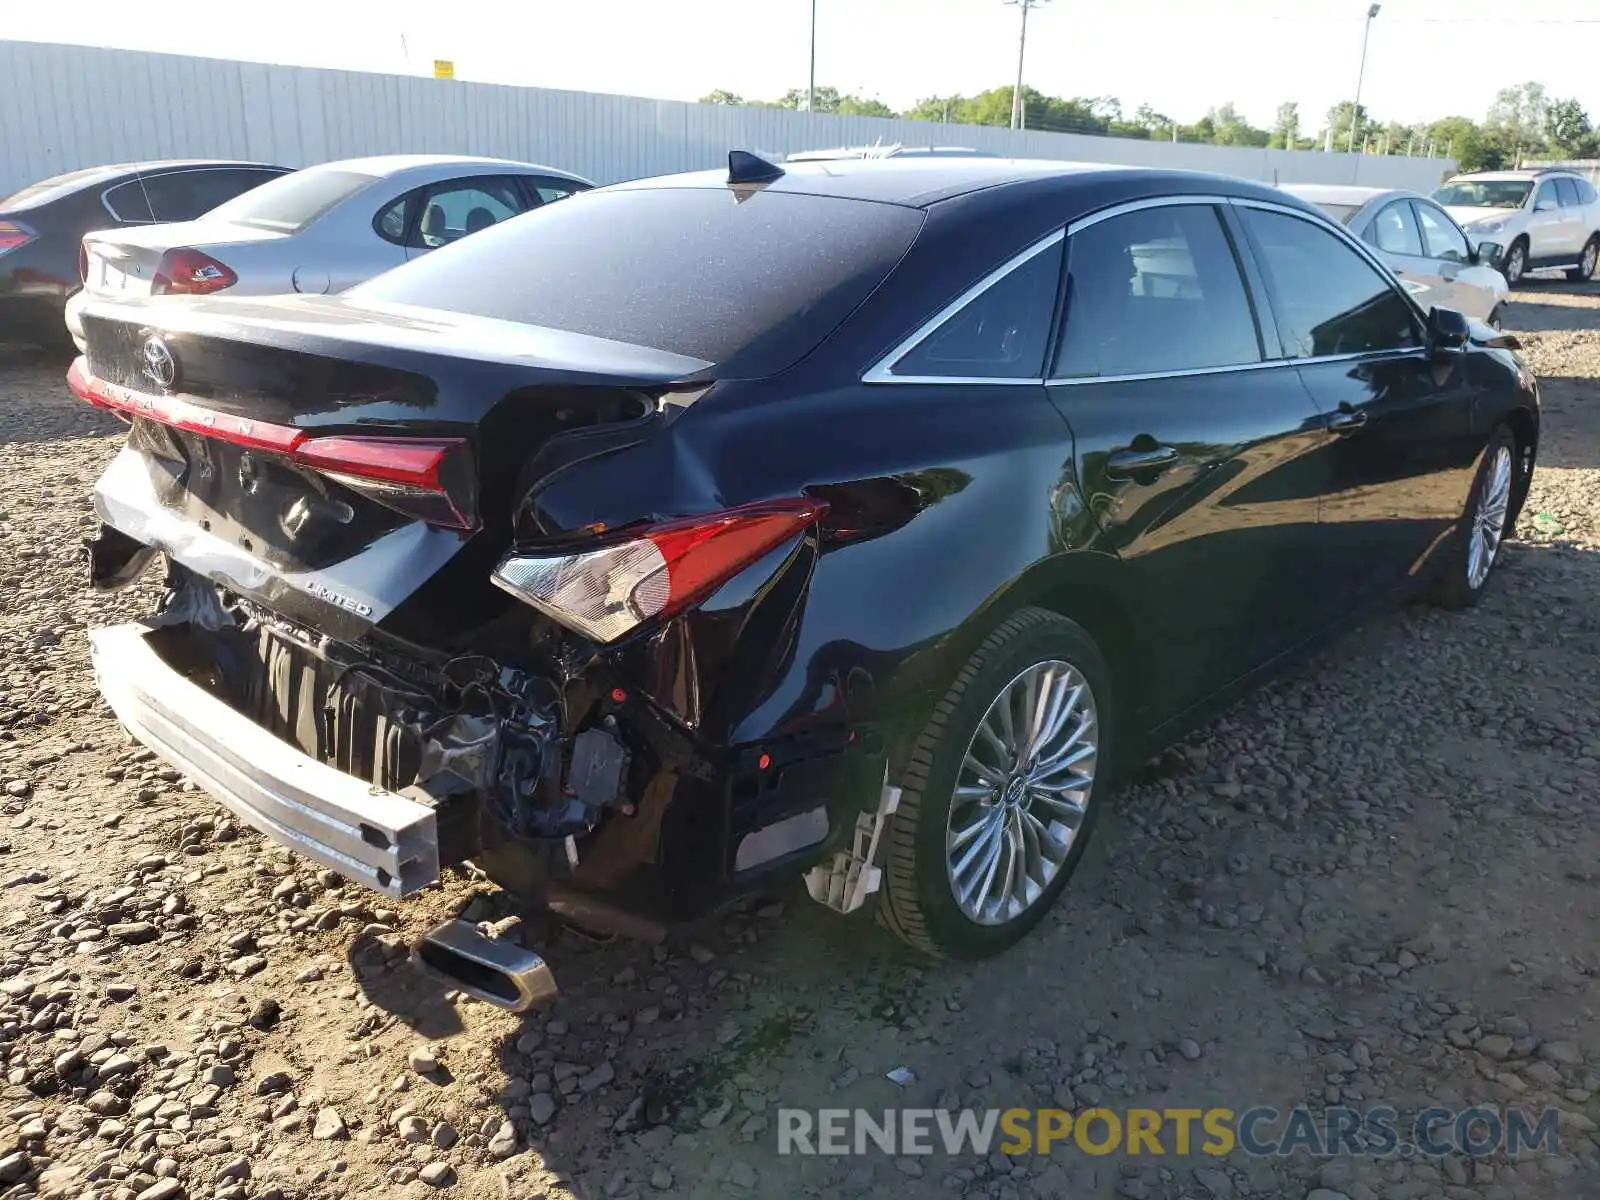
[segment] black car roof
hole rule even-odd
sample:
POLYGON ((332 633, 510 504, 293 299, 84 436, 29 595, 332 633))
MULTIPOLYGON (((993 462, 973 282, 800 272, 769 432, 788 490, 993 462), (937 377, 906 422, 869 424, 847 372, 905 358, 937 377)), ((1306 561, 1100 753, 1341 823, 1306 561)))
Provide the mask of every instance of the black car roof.
POLYGON ((53 201, 90 187, 103 187, 126 178, 131 179, 137 175, 151 175, 173 170, 224 167, 235 167, 287 172, 292 170, 275 164, 243 160, 205 159, 165 159, 107 164, 67 171, 26 185, 6 198, 0 198, 0 203, 22 203, 32 206, 44 201, 53 201))
MULTIPOLYGON (((768 183, 749 185, 767 190, 865 200, 922 208, 943 201, 994 188, 1026 182, 1049 190, 1053 180, 1063 192, 1094 185, 1097 189, 1125 184, 1130 194, 1207 191, 1284 202, 1284 194, 1264 185, 1223 175, 1109 164, 976 157, 972 158, 893 158, 792 163, 783 165, 784 174, 768 183)), ((613 185, 613 189, 728 188, 727 170, 713 170, 644 179, 613 185)))

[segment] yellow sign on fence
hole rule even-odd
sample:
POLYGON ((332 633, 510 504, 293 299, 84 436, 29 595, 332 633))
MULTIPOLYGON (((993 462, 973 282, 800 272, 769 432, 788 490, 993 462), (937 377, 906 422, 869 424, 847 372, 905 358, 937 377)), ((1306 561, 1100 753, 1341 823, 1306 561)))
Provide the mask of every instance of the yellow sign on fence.
POLYGON ((455 75, 454 64, 452 60, 434 60, 433 67, 434 77, 438 79, 454 79, 455 75))

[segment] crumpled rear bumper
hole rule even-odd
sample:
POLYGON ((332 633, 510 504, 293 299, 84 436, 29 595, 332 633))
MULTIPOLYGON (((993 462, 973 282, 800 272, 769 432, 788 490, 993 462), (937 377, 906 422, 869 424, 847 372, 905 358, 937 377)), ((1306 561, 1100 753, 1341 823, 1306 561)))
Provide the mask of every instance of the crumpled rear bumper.
POLYGON ((396 898, 408 895, 438 880, 441 863, 435 809, 376 787, 307 756, 188 679, 167 663, 149 642, 152 627, 136 623, 92 630, 89 635, 98 687, 124 726, 139 740, 210 793, 240 819, 271 838, 357 882, 396 898))

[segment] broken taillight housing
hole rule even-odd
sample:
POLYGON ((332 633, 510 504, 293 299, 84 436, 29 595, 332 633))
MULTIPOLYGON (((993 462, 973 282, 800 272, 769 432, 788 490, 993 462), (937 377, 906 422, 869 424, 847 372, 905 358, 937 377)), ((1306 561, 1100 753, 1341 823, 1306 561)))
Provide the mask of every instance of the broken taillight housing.
POLYGON ((543 554, 512 553, 503 558, 490 577, 495 584, 560 623, 600 643, 612 642, 650 619, 674 615, 709 594, 746 567, 816 521, 826 506, 809 498, 765 502, 634 530, 628 538, 583 551, 543 554))

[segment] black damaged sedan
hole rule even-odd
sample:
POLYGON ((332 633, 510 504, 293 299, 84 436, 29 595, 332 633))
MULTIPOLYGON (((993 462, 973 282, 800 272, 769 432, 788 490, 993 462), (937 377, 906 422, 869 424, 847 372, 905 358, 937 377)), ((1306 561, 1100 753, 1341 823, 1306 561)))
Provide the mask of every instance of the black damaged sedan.
MULTIPOLYGON (((1328 634, 1413 592, 1462 608, 1480 596, 1527 490, 1540 433, 1537 389, 1509 338, 1443 309, 1426 318, 1370 251, 1310 207, 1267 187, 1200 174, 999 160, 898 160, 777 167, 736 151, 727 171, 618 184, 514 220, 334 297, 163 299, 89 306, 72 388, 131 422, 127 444, 94 491, 103 530, 89 550, 94 587, 123 586, 161 554, 168 576, 162 609, 144 621, 91 634, 103 694, 130 730, 245 820, 311 858, 390 895, 409 895, 466 859, 527 901, 619 927, 695 914, 751 887, 801 873, 813 898, 843 913, 871 904, 888 927, 921 950, 971 959, 1004 950, 1043 916, 1071 876, 1115 773, 1328 634)), ((554 989, 535 947, 454 921, 423 941, 421 959, 497 1003, 525 1007, 554 989)))

